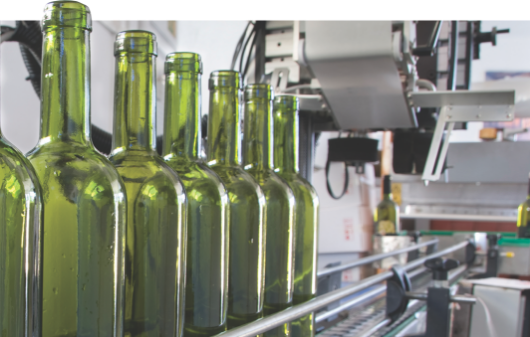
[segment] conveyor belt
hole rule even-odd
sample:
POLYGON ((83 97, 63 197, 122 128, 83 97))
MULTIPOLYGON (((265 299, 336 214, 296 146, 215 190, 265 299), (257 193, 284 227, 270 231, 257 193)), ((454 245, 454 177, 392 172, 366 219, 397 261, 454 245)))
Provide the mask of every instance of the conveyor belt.
POLYGON ((336 325, 318 334, 318 337, 377 337, 392 336, 397 333, 396 329, 400 329, 403 325, 408 320, 417 312, 425 306, 425 302, 418 302, 409 306, 406 312, 395 322, 390 325, 379 329, 373 333, 373 328, 386 319, 385 310, 385 299, 382 299, 362 309, 354 309, 349 312, 349 317, 336 325))

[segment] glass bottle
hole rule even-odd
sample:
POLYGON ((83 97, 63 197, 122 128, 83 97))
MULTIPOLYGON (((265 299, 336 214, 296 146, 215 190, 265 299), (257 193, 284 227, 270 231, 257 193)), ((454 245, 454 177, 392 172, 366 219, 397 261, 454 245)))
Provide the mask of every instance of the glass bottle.
POLYGON ((90 79, 89 36, 91 29, 91 15, 87 6, 73 1, 57 1, 46 4, 42 25, 43 34, 41 123, 40 136, 37 146, 27 154, 34 167, 42 187, 44 213, 43 228, 43 298, 42 337, 71 336, 114 337, 122 336, 122 324, 126 203, 124 186, 116 170, 107 158, 94 149, 90 134, 90 79))
MULTIPOLYGON (((278 175, 283 178, 294 192, 295 202, 295 267, 293 301, 294 305, 300 304, 315 297, 317 290, 317 279, 316 275, 317 267, 318 224, 319 220, 319 199, 317 193, 310 183, 299 174, 299 134, 298 99, 291 95, 281 95, 274 98, 274 166, 278 175)), ((292 322, 292 336, 301 337, 307 337, 314 336, 314 314, 312 313, 292 322)))
POLYGON ((164 158, 170 167, 177 171, 186 191, 188 201, 187 232, 188 230, 185 316, 184 335, 188 337, 215 335, 226 330, 227 322, 228 292, 228 255, 229 251, 228 198, 227 193, 219 177, 205 165, 200 157, 201 142, 200 113, 200 83, 201 63, 199 55, 192 53, 173 53, 166 56, 165 65, 166 82, 165 101, 165 117, 163 150, 164 158))
MULTIPOLYGON (((254 177, 264 192, 266 201, 266 259, 264 313, 265 316, 284 310, 292 305, 295 255, 295 199, 292 191, 284 180, 273 171, 273 121, 271 100, 272 92, 270 85, 264 84, 253 84, 246 86, 244 93, 245 107, 243 149, 244 169, 254 177)), ((265 337, 290 336, 291 324, 287 323, 265 333, 265 337)))
POLYGON ((383 199, 378 205, 375 211, 374 216, 374 235, 397 234, 399 231, 399 206, 394 202, 392 198, 391 187, 391 181, 389 175, 385 175, 383 183, 383 199))
POLYGON ((125 185, 128 206, 125 269, 125 295, 124 328, 125 336, 136 337, 182 336, 182 329, 184 308, 185 258, 185 221, 186 199, 183 187, 177 175, 163 160, 156 151, 156 136, 155 131, 156 119, 156 73, 155 69, 157 52, 156 35, 145 31, 127 31, 118 33, 115 44, 116 63, 113 149, 109 158, 117 169, 125 185))
POLYGON ((0 129, 0 300, 0 337, 41 337, 41 331, 41 274, 42 206, 42 198, 40 185, 33 167, 23 154, 4 138, 0 129))
POLYGON ((517 237, 522 238, 530 238, 530 184, 529 180, 528 193, 527 199, 524 202, 520 204, 518 208, 517 229, 517 237))
POLYGON ((227 189, 230 202, 230 254, 228 321, 228 328, 230 329, 255 320, 263 316, 264 281, 265 275, 265 197, 259 186, 252 176, 241 168, 240 151, 241 120, 240 111, 240 74, 235 71, 215 71, 211 73, 209 83, 210 95, 208 131, 208 162, 210 166, 221 178, 227 189))

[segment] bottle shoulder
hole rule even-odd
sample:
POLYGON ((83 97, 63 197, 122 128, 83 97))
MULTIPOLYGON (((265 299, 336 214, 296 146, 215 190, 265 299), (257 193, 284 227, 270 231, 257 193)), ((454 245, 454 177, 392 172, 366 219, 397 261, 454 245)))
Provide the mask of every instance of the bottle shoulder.
POLYGON ((2 138, 0 138, 0 181, 4 182, 5 187, 10 183, 12 192, 16 194, 24 193, 26 199, 33 199, 39 202, 41 201, 41 187, 34 169, 29 160, 17 149, 9 142, 2 138))
POLYGON ((141 153, 138 151, 133 151, 129 152, 121 152, 108 158, 116 168, 126 187, 129 188, 129 185, 145 185, 145 188, 154 188, 158 190, 170 188, 175 190, 177 195, 184 194, 184 187, 177 174, 158 154, 145 152, 141 153))
POLYGON ((261 170, 249 169, 248 171, 256 180, 264 192, 265 196, 268 201, 273 199, 282 200, 287 200, 289 203, 294 204, 294 193, 285 180, 278 175, 271 169, 261 170))
POLYGON ((253 176, 240 167, 219 165, 209 166, 221 179, 226 188, 231 200, 235 198, 242 200, 243 198, 257 196, 258 199, 263 199, 264 203, 264 195, 260 186, 253 176))
POLYGON ((316 204, 319 204, 319 198, 317 193, 313 186, 304 178, 300 174, 296 173, 278 173, 279 176, 285 180, 291 189, 292 189, 296 199, 300 199, 301 198, 309 200, 316 204))
POLYGON ((99 191, 107 191, 115 195, 118 194, 124 195, 124 186, 117 170, 107 158, 92 147, 88 146, 69 143, 51 143, 39 146, 28 153, 28 158, 34 168, 39 179, 44 193, 49 194, 49 187, 53 182, 60 185, 65 193, 70 190, 72 185, 76 185, 76 189, 84 188, 95 189, 99 191))
POLYGON ((222 203, 227 203, 227 192, 225 186, 219 176, 215 172, 202 162, 194 161, 187 161, 184 165, 182 161, 169 160, 165 157, 164 160, 168 166, 176 172, 185 189, 187 196, 190 201, 203 199, 204 195, 213 200, 221 200, 222 203))

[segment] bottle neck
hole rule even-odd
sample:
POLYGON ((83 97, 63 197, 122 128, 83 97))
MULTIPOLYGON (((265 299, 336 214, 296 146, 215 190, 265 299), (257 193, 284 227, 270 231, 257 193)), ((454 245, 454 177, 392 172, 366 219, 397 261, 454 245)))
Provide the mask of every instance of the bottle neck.
POLYGON ((214 162, 217 164, 231 166, 238 166, 240 163, 240 151, 239 147, 241 130, 240 123, 240 112, 239 97, 240 93, 237 87, 217 87, 210 90, 210 106, 208 128, 208 162, 214 162))
POLYGON ((392 202, 393 198, 391 193, 387 193, 383 194, 383 200, 391 200, 392 202))
POLYGON ((199 158, 202 137, 200 124, 201 120, 200 91, 200 73, 189 71, 172 71, 166 75, 165 106, 164 141, 163 147, 164 155, 173 154, 180 158, 185 158, 189 160, 198 160, 199 158))
POLYGON ((71 141, 90 146, 90 56, 89 31, 75 27, 61 27, 46 30, 44 34, 42 67, 42 75, 41 134, 39 143, 58 141, 71 141))
POLYGON ((287 110, 279 109, 274 112, 274 165, 281 173, 299 173, 299 164, 298 160, 299 150, 299 120, 297 110, 291 109, 287 110))
POLYGON ((153 151, 156 145, 155 130, 156 99, 155 94, 156 79, 155 78, 155 56, 151 54, 147 53, 120 52, 116 57, 114 120, 113 151, 126 149, 131 150, 153 151))
POLYGON ((271 136, 273 132, 272 115, 270 100, 263 98, 256 98, 248 100, 245 104, 244 129, 244 167, 255 168, 259 170, 264 169, 273 169, 273 141, 271 136))

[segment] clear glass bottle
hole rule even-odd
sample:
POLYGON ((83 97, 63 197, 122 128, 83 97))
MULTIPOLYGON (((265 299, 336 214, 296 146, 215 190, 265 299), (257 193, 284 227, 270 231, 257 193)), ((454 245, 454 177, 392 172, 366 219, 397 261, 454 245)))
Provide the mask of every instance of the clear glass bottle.
POLYGON ((240 83, 240 74, 235 71, 213 71, 210 76, 209 83, 210 95, 208 131, 208 162, 210 166, 221 178, 227 189, 230 202, 230 255, 228 321, 228 328, 230 329, 255 320, 263 316, 264 280, 265 276, 265 197, 259 186, 252 176, 241 168, 240 151, 241 132, 240 99, 241 92, 240 83))
POLYGON ((228 292, 228 255, 229 251, 228 198, 226 190, 219 177, 205 165, 200 157, 201 142, 200 113, 200 83, 201 63, 199 55, 191 53, 173 53, 166 56, 165 65, 166 82, 165 101, 165 118, 163 151, 165 160, 178 174, 185 188, 188 200, 187 225, 188 236, 187 255, 185 330, 184 335, 188 337, 215 335, 226 330, 227 324, 228 292))
MULTIPOLYGON (((266 203, 266 258, 264 314, 266 316, 288 308, 292 305, 293 295, 295 252, 295 200, 293 192, 285 181, 273 172, 273 136, 272 91, 270 85, 264 84, 247 85, 244 91, 245 108, 244 121, 243 156, 244 169, 252 175, 261 187, 265 195, 266 203)), ((267 337, 289 336, 291 332, 291 324, 287 323, 267 332, 263 335, 267 337)))
POLYGON ((394 202, 392 198, 391 187, 391 180, 389 175, 385 175, 383 182, 383 199, 378 205, 375 211, 374 216, 374 234, 376 235, 395 234, 399 232, 399 228, 400 224, 399 219, 399 206, 394 202))
MULTIPOLYGON (((309 182, 299 174, 299 132, 298 99, 291 95, 280 95, 275 97, 273 102, 274 112, 274 162, 275 172, 286 181, 294 193, 295 201, 295 267, 293 301, 294 305, 302 303, 315 297, 317 290, 317 256, 319 209, 319 199, 315 190, 309 182)), ((307 337, 314 336, 314 314, 312 313, 292 322, 291 335, 297 337, 307 337)))
POLYGON ((40 185, 33 167, 23 154, 4 138, 0 129, 0 300, 0 337, 41 337, 41 275, 42 205, 42 198, 40 185))
POLYGON ((132 337, 153 337, 166 336, 179 337, 183 335, 185 267, 185 241, 186 200, 184 189, 177 175, 163 160, 156 151, 156 91, 156 64, 157 48, 155 35, 145 31, 127 31, 118 33, 115 44, 116 63, 113 149, 109 158, 117 169, 125 185, 128 206, 127 215, 127 231, 125 269, 125 290, 124 335, 132 337))
MULTIPOLYGON (((528 193, 527 199, 524 202, 520 204, 518 208, 517 229, 517 237, 522 238, 530 238, 530 184, 529 180, 528 193)), ((530 181, 530 176, 529 179, 530 181)))
POLYGON ((75 1, 57 1, 46 4, 42 25, 43 35, 41 123, 40 138, 36 147, 27 154, 34 167, 42 187, 44 213, 43 228, 43 298, 42 337, 71 336, 122 337, 126 199, 124 186, 116 170, 107 158, 94 149, 90 134, 90 67, 89 36, 91 29, 91 16, 88 7, 75 1))

